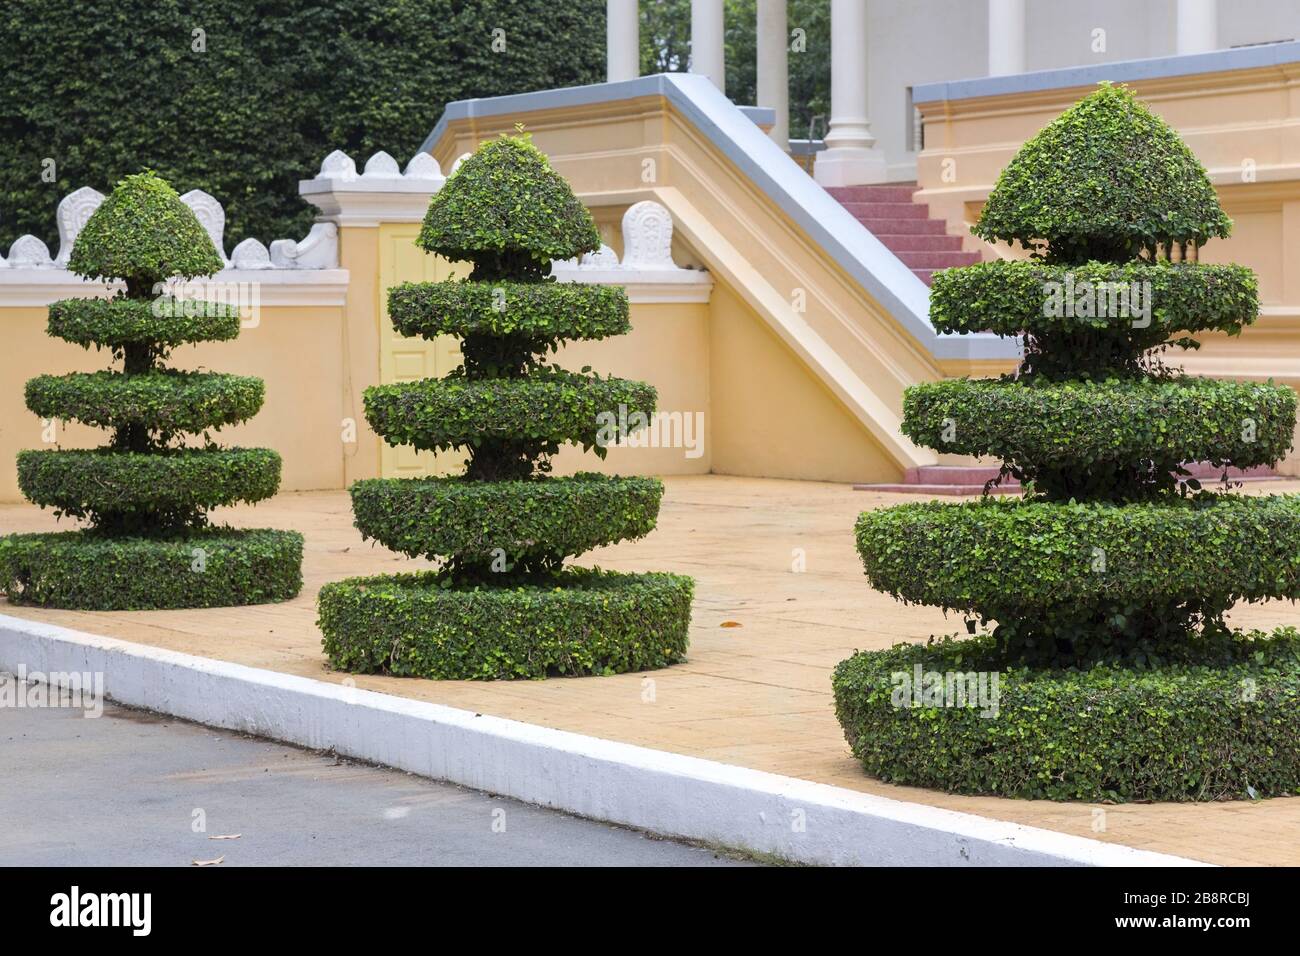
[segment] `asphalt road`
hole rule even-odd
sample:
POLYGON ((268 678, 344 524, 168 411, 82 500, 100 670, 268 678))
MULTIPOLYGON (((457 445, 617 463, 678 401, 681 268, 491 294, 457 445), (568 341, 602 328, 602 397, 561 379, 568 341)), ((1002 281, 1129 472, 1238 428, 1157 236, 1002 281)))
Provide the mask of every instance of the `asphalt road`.
POLYGON ((292 865, 493 866, 506 865, 722 866, 739 864, 714 852, 388 770, 108 704, 101 717, 88 719, 72 709, 0 707, 0 865, 184 865, 224 858, 220 866, 292 865))

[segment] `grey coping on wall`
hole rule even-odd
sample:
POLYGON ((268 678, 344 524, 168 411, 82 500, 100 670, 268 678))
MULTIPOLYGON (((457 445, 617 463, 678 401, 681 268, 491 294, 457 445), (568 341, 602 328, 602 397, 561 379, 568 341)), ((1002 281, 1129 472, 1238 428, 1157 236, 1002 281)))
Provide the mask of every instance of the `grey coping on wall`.
POLYGON ((983 77, 954 81, 917 85, 912 90, 913 103, 945 101, 1078 87, 1093 86, 1102 81, 1123 82, 1248 69, 1300 62, 1300 42, 1292 41, 1202 53, 1112 62, 1000 76, 983 77))
POLYGON ((928 289, 922 281, 766 135, 742 108, 737 108, 706 76, 671 72, 624 81, 451 102, 420 149, 428 152, 442 139, 450 123, 480 117, 496 117, 560 108, 568 108, 660 95, 718 147, 729 160, 826 251, 855 280, 937 359, 1009 359, 1019 356, 1019 343, 987 334, 939 335, 928 319, 928 289))

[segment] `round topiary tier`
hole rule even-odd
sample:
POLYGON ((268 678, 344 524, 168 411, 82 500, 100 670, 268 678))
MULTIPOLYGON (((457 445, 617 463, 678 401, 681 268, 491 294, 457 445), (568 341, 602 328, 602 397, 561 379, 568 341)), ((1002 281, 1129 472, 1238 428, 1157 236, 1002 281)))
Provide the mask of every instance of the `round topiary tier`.
POLYGON ((1269 464, 1283 458, 1292 445, 1297 405, 1296 394, 1290 387, 1271 383, 1183 377, 1168 379, 1069 380, 1063 382, 953 379, 921 384, 907 390, 902 431, 916 443, 954 453, 997 457, 1026 472, 1030 479, 1037 470, 1090 469, 1153 460, 1166 469, 1183 462, 1208 461, 1246 467, 1269 464))
POLYGON ((179 512, 200 511, 241 502, 256 502, 272 497, 278 489, 282 463, 280 455, 272 449, 182 449, 144 454, 107 449, 22 451, 18 456, 18 485, 31 502, 73 517, 89 517, 99 514, 141 511, 179 512))
POLYGON ((653 412, 657 398, 656 390, 646 383, 565 372, 539 372, 524 378, 504 378, 469 380, 463 378, 431 379, 367 388, 364 397, 365 416, 371 427, 391 444, 412 446, 419 450, 442 450, 493 439, 523 439, 542 442, 573 442, 589 448, 597 445, 607 427, 599 416, 609 412, 623 435, 628 417, 637 414, 643 416, 642 425, 653 412), (622 426, 617 423, 621 409, 624 413, 622 426))
POLYGON ((232 340, 238 336, 241 321, 238 309, 226 305, 197 301, 177 301, 165 296, 155 300, 123 299, 74 299, 55 302, 49 307, 47 332, 50 336, 87 347, 92 345, 112 347, 141 343, 168 347, 196 342, 232 340))
POLYGON ((431 338, 441 335, 514 337, 537 340, 544 344, 538 352, 563 339, 597 340, 630 332, 628 299, 620 287, 586 285, 573 283, 501 282, 485 283, 403 283, 389 291, 389 315, 395 329, 404 336, 431 338))
MULTIPOLYGON (((937 332, 990 332, 1008 337, 1026 334, 1076 333, 1113 329, 1126 332, 1143 332, 1159 341, 1176 332, 1220 331, 1232 334, 1255 321, 1259 311, 1258 282, 1252 271, 1240 265, 1179 262, 1089 262, 1077 265, 1052 265, 1036 260, 997 260, 936 272, 930 294, 930 318, 937 332)), ((1137 344, 1146 345, 1145 336, 1137 344)))
POLYGON ((1246 497, 1222 495, 1122 505, 985 498, 969 503, 915 503, 862 513, 855 526, 856 543, 872 586, 905 601, 994 616, 1017 608, 1016 617, 1030 617, 1045 609, 1106 601, 1118 605, 1207 601, 1225 608, 1240 600, 1262 600, 1269 597, 1300 598, 1300 495, 1246 497))
POLYGON ((301 590, 302 534, 270 529, 239 529, 211 527, 193 530, 174 538, 113 537, 86 531, 18 535, 0 538, 0 588, 14 604, 86 610, 135 610, 216 607, 275 602, 291 599, 301 590))
POLYGON ((444 679, 524 679, 560 675, 609 674, 660 668, 685 659, 694 582, 690 578, 663 573, 621 574, 583 570, 569 570, 516 587, 489 587, 449 584, 435 572, 351 579, 323 585, 317 602, 326 655, 336 667, 353 672, 444 679))
POLYGON ((1300 635, 1292 629, 1269 637, 1254 635, 1189 646, 1183 661, 1141 670, 1105 665, 1086 670, 1007 668, 991 637, 897 646, 889 650, 861 652, 838 664, 832 679, 837 715, 853 753, 870 775, 890 783, 963 793, 1037 799, 1121 802, 1242 799, 1300 794, 1300 635))
POLYGON ((91 426, 117 428, 131 424, 171 434, 195 433, 245 421, 255 415, 264 403, 265 383, 259 378, 229 374, 160 370, 144 374, 126 374, 106 371, 37 376, 26 384, 26 405, 30 411, 45 418, 72 419, 91 426))
POLYGON ((350 488, 356 525, 363 535, 401 553, 432 558, 453 553, 472 560, 490 560, 499 549, 510 563, 532 556, 570 556, 622 540, 639 538, 653 531, 663 492, 662 481, 652 478, 582 474, 569 477, 511 481, 469 481, 459 477, 416 479, 373 479, 356 482, 350 488))

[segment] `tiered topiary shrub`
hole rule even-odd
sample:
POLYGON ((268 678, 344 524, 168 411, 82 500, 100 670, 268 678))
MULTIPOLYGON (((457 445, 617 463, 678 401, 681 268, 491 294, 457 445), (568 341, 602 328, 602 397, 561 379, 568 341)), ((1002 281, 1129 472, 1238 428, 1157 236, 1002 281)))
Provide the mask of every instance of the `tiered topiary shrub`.
POLYGON ((1194 347, 1190 332, 1239 332, 1259 311, 1255 278, 1247 268, 1195 262, 1202 243, 1228 234, 1230 224, 1201 165, 1173 131, 1121 87, 1104 86, 1039 132, 1006 167, 974 230, 982 238, 1020 243, 1032 253, 1028 260, 988 262, 935 275, 931 319, 944 332, 990 332, 1024 337, 1025 355, 1018 372, 996 380, 949 380, 912 387, 905 398, 904 432, 921 446, 1004 461, 1002 473, 1026 483, 1023 499, 904 505, 862 514, 856 540, 871 584, 903 601, 942 607, 994 628, 979 637, 859 653, 840 665, 833 676, 837 711, 849 743, 869 773, 891 782, 1016 797, 1101 800, 1222 799, 1300 793, 1300 637, 1290 628, 1271 636, 1233 632, 1224 615, 1236 602, 1300 597, 1300 497, 1252 496, 1202 489, 1182 466, 1195 460, 1242 467, 1275 463, 1292 447, 1297 397, 1286 386, 1188 377, 1165 367, 1160 356, 1168 346, 1194 347), (995 705, 963 706, 957 691, 982 672, 998 675, 995 705))
POLYGON ((149 172, 125 178, 86 223, 74 246, 68 268, 86 278, 122 281, 124 290, 111 299, 67 299, 49 306, 48 334, 88 348, 109 349, 121 370, 39 376, 26 384, 26 407, 43 418, 76 421, 113 430, 110 444, 93 450, 29 450, 18 454, 18 484, 29 501, 90 523, 85 530, 0 537, 0 588, 12 603, 95 610, 210 607, 286 600, 300 591, 303 538, 298 533, 265 529, 241 530, 208 525, 205 512, 215 507, 270 498, 278 489, 282 459, 273 449, 217 448, 206 432, 251 418, 264 402, 264 383, 258 378, 166 368, 171 348, 188 343, 235 339, 241 326, 237 307, 161 297, 157 289, 166 279, 208 276, 223 268, 214 246, 196 217, 166 182, 149 172), (204 445, 190 448, 181 443, 185 434, 205 436, 204 445))
POLYGON ((319 621, 328 658, 338 669, 437 678, 490 679, 619 672, 662 667, 682 660, 686 651, 693 580, 662 573, 620 574, 563 567, 564 558, 648 533, 655 525, 663 490, 659 479, 588 474, 551 477, 549 458, 567 441, 604 455, 607 443, 619 437, 602 414, 623 421, 654 412, 657 392, 645 383, 562 370, 544 361, 563 339, 601 339, 629 331, 628 302, 623 288, 559 283, 548 277, 551 261, 569 259, 600 247, 590 214, 527 137, 504 137, 481 146, 433 198, 417 243, 424 250, 475 266, 468 281, 402 284, 389 291, 389 311, 396 330, 408 336, 460 338, 464 364, 444 378, 367 388, 365 418, 388 443, 424 450, 467 449, 467 471, 454 477, 362 480, 350 488, 356 525, 363 535, 397 551, 439 561, 437 571, 327 583, 319 595, 319 621))

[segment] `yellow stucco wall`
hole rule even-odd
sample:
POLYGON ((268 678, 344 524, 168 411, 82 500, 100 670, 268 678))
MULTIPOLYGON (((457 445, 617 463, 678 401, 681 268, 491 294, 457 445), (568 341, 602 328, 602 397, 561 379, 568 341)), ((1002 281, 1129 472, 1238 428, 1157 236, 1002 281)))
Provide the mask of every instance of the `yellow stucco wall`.
MULTIPOLYGON (((345 455, 340 426, 344 414, 339 390, 343 363, 343 310, 337 306, 262 306, 256 327, 244 328, 236 341, 179 347, 173 351, 169 366, 260 376, 266 383, 267 395, 262 411, 247 423, 211 433, 221 444, 271 447, 280 451, 284 460, 282 487, 285 491, 342 487, 345 455)), ((0 303, 0 328, 4 329, 5 347, 0 353, 0 501, 20 500, 13 457, 19 449, 55 447, 44 442, 47 432, 40 419, 26 409, 23 398, 25 380, 40 374, 107 369, 113 366, 108 351, 87 350, 45 335, 47 309, 40 307, 5 308, 0 303)), ((60 447, 93 447, 104 443, 109 432, 74 424, 56 423, 54 437, 60 447)))

